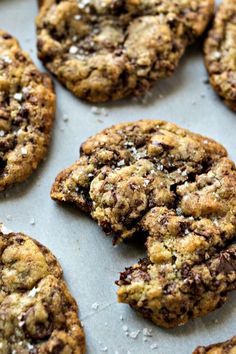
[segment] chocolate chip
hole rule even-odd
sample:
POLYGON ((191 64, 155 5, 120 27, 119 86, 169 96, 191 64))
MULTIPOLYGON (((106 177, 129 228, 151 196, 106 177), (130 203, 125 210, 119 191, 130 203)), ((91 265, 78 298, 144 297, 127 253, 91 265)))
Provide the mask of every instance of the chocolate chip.
POLYGON ((227 274, 232 272, 236 272, 236 257, 235 253, 229 251, 227 252, 222 252, 220 255, 219 259, 219 263, 217 267, 217 272, 227 274))

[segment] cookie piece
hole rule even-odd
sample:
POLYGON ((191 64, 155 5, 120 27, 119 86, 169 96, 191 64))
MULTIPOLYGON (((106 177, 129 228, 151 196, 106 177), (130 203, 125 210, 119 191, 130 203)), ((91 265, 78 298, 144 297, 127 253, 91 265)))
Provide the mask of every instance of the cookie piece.
POLYGON ((185 322, 191 317, 205 314, 224 301, 226 292, 234 286, 234 272, 228 277, 223 273, 212 275, 219 259, 231 257, 232 251, 226 247, 235 240, 236 230, 236 173, 234 163, 228 159, 226 150, 217 142, 179 127, 174 124, 161 121, 146 120, 130 123, 118 124, 88 139, 81 147, 81 157, 77 162, 59 174, 52 188, 51 197, 58 201, 74 203, 83 210, 90 213, 106 233, 114 233, 116 242, 132 237, 148 236, 146 242, 148 258, 121 274, 118 293, 119 301, 126 302, 160 325, 166 327, 172 327, 185 322), (209 295, 203 288, 202 282, 209 285, 209 295), (199 278, 199 289, 193 284, 199 278), (220 278, 225 286, 219 287, 220 278), (216 291, 215 282, 220 289, 216 291), (212 301, 205 305, 212 296, 212 301), (192 272, 198 273, 193 277, 192 272))
POLYGON ((217 253, 212 257, 208 256, 209 260, 204 260, 199 264, 192 264, 186 261, 181 267, 177 267, 174 260, 175 256, 174 253, 171 260, 162 264, 154 263, 148 259, 142 260, 137 264, 132 267, 128 268, 121 274, 120 279, 117 283, 120 287, 118 290, 118 301, 128 304, 142 314, 145 318, 149 318, 157 325, 167 328, 171 328, 185 324, 190 319, 194 317, 203 316, 220 307, 227 299, 227 293, 236 289, 236 245, 234 244, 217 253))
POLYGON ((214 11, 214 0, 194 0, 174 2, 170 0, 155 1, 139 0, 105 0, 101 1, 93 0, 87 1, 79 0, 44 0, 37 19, 38 55, 46 67, 70 90, 80 98, 93 102, 101 102, 120 99, 129 95, 142 95, 157 80, 171 75, 175 69, 187 46, 203 33, 214 11))
POLYGON ((224 101, 231 109, 236 111, 236 64, 235 60, 236 54, 236 43, 235 39, 236 33, 236 2, 233 0, 223 0, 223 1, 218 10, 211 30, 205 43, 204 49, 206 66, 210 77, 210 82, 217 93, 222 97, 224 101))
POLYGON ((205 347, 200 347, 196 348, 193 354, 234 354, 236 351, 236 336, 234 336, 234 337, 227 341, 222 343, 215 344, 205 347))
POLYGON ((29 237, 21 233, 7 233, 3 226, 0 232, 0 275, 0 283, 1 287, 0 298, 0 350, 2 354, 15 353, 70 353, 81 354, 85 352, 85 344, 84 333, 77 315, 77 306, 75 301, 70 294, 62 277, 62 270, 56 259, 48 249, 29 237))
POLYGON ((16 39, 9 34, 0 30, 0 192, 13 184, 24 181, 37 167, 39 163, 45 156, 50 139, 50 135, 55 112, 55 96, 51 79, 47 74, 40 73, 27 54, 22 51, 16 39))

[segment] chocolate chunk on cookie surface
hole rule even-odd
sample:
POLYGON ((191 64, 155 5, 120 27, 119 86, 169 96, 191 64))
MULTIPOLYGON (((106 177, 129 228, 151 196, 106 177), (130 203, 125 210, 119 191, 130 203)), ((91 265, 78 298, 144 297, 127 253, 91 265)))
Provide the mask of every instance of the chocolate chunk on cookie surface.
POLYGON ((55 112, 55 95, 50 77, 46 74, 40 73, 29 57, 20 47, 16 39, 4 31, 0 30, 0 192, 13 184, 24 181, 37 167, 39 163, 45 156, 49 142, 51 130, 55 112))
POLYGON ((37 18, 38 55, 47 68, 70 90, 79 97, 94 102, 120 99, 129 95, 141 95, 157 80, 168 76, 173 73, 187 46, 203 33, 214 11, 214 0, 197 0, 172 2, 172 0, 153 1, 141 0, 92 0, 88 1, 76 0, 44 0, 37 18))
POLYGON ((217 12, 213 23, 213 27, 210 31, 204 47, 206 65, 209 75, 211 84, 217 93, 222 97, 224 101, 231 109, 236 110, 236 42, 235 38, 236 34, 236 2, 233 0, 223 0, 217 12))
POLYGON ((235 269, 231 266, 235 248, 229 245, 235 241, 236 227, 236 176, 235 165, 227 156, 226 150, 218 143, 208 138, 192 133, 173 124, 162 121, 145 120, 131 123, 118 124, 88 139, 81 147, 81 157, 77 162, 59 174, 52 188, 51 195, 54 200, 73 203, 83 210, 90 213, 106 233, 114 233, 116 242, 132 237, 138 237, 144 233, 147 237, 147 258, 121 274, 118 293, 119 301, 126 302, 161 326, 170 327, 185 323, 189 318, 205 314, 212 310, 225 301, 227 292, 235 287, 235 269), (223 271, 218 274, 215 269, 220 260, 225 265, 227 276, 223 271))
POLYGON ((68 353, 81 354, 85 352, 85 344, 84 333, 77 315, 77 306, 75 301, 70 294, 65 283, 62 278, 62 271, 60 266, 56 259, 48 249, 29 237, 21 233, 7 233, 2 226, 0 233, 0 283, 1 287, 0 296, 0 351, 2 354, 15 353, 27 353, 31 354, 36 353, 68 353))
POLYGON ((229 340, 225 342, 211 345, 206 347, 200 347, 196 348, 193 354, 234 354, 236 351, 236 335, 229 340))

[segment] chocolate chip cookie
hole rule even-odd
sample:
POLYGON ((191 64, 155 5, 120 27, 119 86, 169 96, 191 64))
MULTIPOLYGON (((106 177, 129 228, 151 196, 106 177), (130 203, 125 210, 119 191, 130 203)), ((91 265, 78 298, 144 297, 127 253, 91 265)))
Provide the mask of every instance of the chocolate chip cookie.
POLYGON ((173 2, 173 0, 152 1, 142 0, 87 0, 44 0, 37 18, 38 53, 39 57, 48 69, 70 90, 80 98, 93 102, 101 102, 120 99, 129 95, 142 95, 157 80, 171 75, 175 69, 187 46, 203 33, 214 11, 214 0, 191 0, 173 2))
POLYGON ((48 249, 29 237, 21 233, 7 233, 2 226, 0 233, 0 283, 1 287, 0 298, 0 351, 2 354, 15 353, 27 353, 31 354, 36 353, 70 353, 81 354, 85 352, 85 344, 84 333, 77 315, 77 306, 75 301, 70 294, 62 277, 62 271, 60 266, 56 259, 48 249))
POLYGON ((0 192, 15 183, 24 181, 37 167, 39 163, 44 157, 46 153, 50 138, 50 134, 55 112, 55 95, 50 77, 46 74, 40 73, 29 57, 20 47, 16 39, 9 34, 0 30, 0 192))
POLYGON ((236 351, 236 336, 234 336, 234 337, 227 341, 222 343, 215 344, 205 347, 200 347, 196 348, 193 354, 234 354, 236 351))
POLYGON ((73 203, 83 210, 90 213, 106 233, 114 233, 116 242, 132 237, 148 237, 146 242, 148 257, 121 274, 118 293, 119 301, 128 303, 161 326, 170 327, 185 323, 190 317, 202 315, 214 309, 225 301, 227 292, 235 287, 236 268, 234 246, 230 245, 235 240, 236 228, 236 173, 234 163, 228 159, 226 150, 218 143, 208 138, 192 133, 173 124, 161 121, 146 120, 130 123, 118 124, 88 139, 81 147, 81 157, 77 162, 59 174, 52 188, 51 197, 59 201, 73 203))
POLYGON ((225 102, 232 110, 236 110, 236 63, 235 59, 236 55, 236 42, 235 38, 236 34, 236 2, 233 0, 223 0, 223 1, 218 10, 211 30, 206 41, 204 50, 205 52, 205 60, 211 83, 216 92, 222 97, 225 102))

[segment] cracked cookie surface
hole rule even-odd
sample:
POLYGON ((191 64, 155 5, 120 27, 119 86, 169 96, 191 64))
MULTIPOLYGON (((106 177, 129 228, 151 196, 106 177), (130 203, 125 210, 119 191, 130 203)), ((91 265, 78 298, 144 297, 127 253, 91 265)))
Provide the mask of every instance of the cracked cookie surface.
POLYGON ((165 0, 160 1, 134 0, 93 0, 87 1, 79 0, 44 0, 37 18, 38 55, 47 68, 70 90, 79 97, 94 102, 120 99, 129 95, 140 95, 147 91, 156 80, 169 76, 175 69, 187 46, 203 33, 214 11, 214 0, 184 0, 179 1, 165 0))
POLYGON ((217 12, 213 23, 213 27, 210 31, 204 47, 206 65, 210 78, 210 82, 215 90, 223 99, 226 104, 232 109, 236 111, 236 63, 235 59, 236 55, 236 43, 235 39, 236 35, 236 2, 233 0, 223 0, 217 12))
POLYGON ((37 167, 39 163, 45 156, 49 142, 51 130, 55 112, 55 95, 50 77, 46 74, 40 73, 29 57, 20 47, 16 39, 4 31, 0 30, 0 192, 13 184, 24 181, 37 167))
POLYGON ((140 311, 156 323, 165 327, 171 327, 184 323, 191 317, 205 314, 216 307, 226 299, 226 292, 233 289, 235 280, 235 270, 231 274, 217 273, 216 266, 219 259, 230 259, 229 263, 233 263, 234 247, 228 251, 228 246, 234 241, 236 228, 236 175, 234 163, 228 159, 226 150, 217 142, 179 127, 174 124, 161 121, 146 120, 130 123, 117 124, 88 139, 81 147, 81 157, 75 164, 61 172, 56 179, 51 192, 51 197, 59 201, 73 203, 83 210, 90 213, 106 233, 114 233, 116 242, 132 237, 148 236, 146 242, 148 258, 121 274, 118 293, 119 301, 126 302, 140 311), (195 297, 191 284, 196 282, 197 292, 195 297), (215 284, 222 284, 217 293, 215 284), (209 286, 209 292, 203 291, 204 286, 209 286), (201 282, 201 276, 206 277, 201 282), (200 303, 206 307, 201 308, 200 303))
POLYGON ((206 347, 200 347, 196 348, 193 354, 234 354, 236 351, 236 335, 229 340, 225 342, 211 345, 206 347))
POLYGON ((81 354, 85 352, 85 344, 84 333, 77 315, 77 306, 75 301, 70 294, 65 283, 62 278, 62 271, 60 266, 56 259, 48 249, 26 235, 19 233, 7 233, 3 228, 0 232, 0 271, 1 275, 0 280, 1 287, 0 296, 0 352, 3 354, 16 353, 26 354, 67 353, 81 354))

